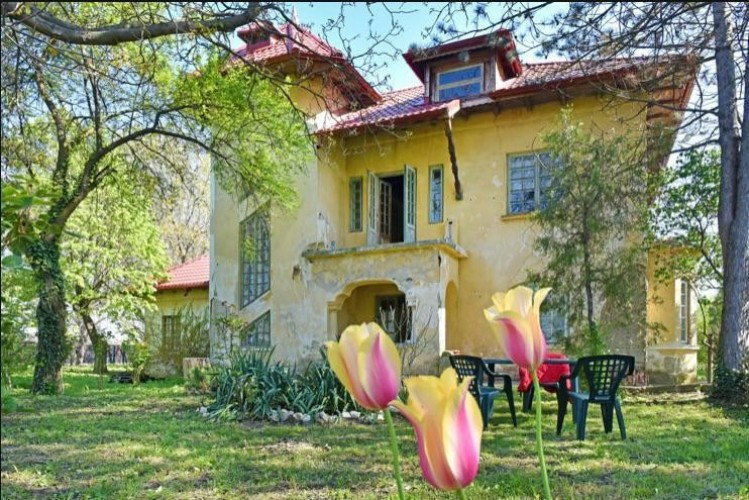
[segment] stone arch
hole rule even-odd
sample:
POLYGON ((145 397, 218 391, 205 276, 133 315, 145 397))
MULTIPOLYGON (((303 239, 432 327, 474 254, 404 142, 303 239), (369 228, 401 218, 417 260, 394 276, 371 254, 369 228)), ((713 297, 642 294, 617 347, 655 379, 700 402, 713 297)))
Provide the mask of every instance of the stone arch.
POLYGON ((347 284, 333 300, 328 302, 328 338, 337 338, 348 325, 376 320, 375 313, 375 302, 377 297, 401 295, 405 297, 405 292, 394 280, 375 279, 371 280, 363 280, 347 284))

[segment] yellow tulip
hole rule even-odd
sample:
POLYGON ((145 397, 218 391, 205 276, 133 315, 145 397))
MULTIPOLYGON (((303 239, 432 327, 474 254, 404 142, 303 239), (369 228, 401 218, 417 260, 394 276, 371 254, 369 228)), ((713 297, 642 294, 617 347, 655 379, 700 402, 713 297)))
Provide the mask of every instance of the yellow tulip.
POLYGON ((326 342, 327 356, 332 369, 340 381, 362 407, 372 410, 383 410, 397 397, 400 389, 401 369, 401 360, 393 341, 381 327, 375 323, 352 325, 344 330, 338 342, 326 342))
POLYGON ((476 401, 468 392, 471 377, 467 377, 459 385, 457 374, 452 368, 447 368, 440 377, 428 376, 411 377, 405 381, 409 393, 408 404, 398 401, 392 404, 409 420, 414 429, 417 437, 420 464, 424 477, 432 486, 444 490, 458 490, 470 484, 478 472, 479 457, 483 424, 480 410, 476 401))
POLYGON ((540 306, 551 289, 543 288, 535 292, 528 287, 518 286, 505 293, 496 293, 492 296, 493 306, 484 310, 485 316, 497 335, 506 355, 512 359, 515 364, 535 370, 543 361, 546 354, 546 341, 540 325, 540 306))

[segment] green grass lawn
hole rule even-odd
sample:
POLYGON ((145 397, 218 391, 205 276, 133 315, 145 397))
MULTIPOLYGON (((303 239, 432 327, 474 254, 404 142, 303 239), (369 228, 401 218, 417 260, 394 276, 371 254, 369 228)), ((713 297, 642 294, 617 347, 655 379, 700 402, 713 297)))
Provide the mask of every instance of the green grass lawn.
MULTIPOLYGON (((224 498, 249 497, 272 498, 381 498, 395 495, 385 426, 348 423, 309 426, 208 422, 195 412, 202 398, 186 394, 179 380, 152 382, 136 387, 109 383, 100 391, 96 377, 76 370, 65 373, 66 393, 62 396, 31 396, 19 390, 17 412, 2 416, 2 498, 51 497, 63 498, 224 498)), ((625 398, 624 411, 629 437, 625 443, 616 434, 604 435, 597 407, 590 411, 586 442, 577 442, 569 415, 562 438, 554 435, 556 402, 546 394, 543 407, 545 447, 553 494, 560 498, 749 498, 749 412, 746 408, 722 409, 704 401, 659 395, 625 398)), ((518 429, 512 428, 506 402, 498 399, 490 427, 483 435, 481 465, 477 479, 467 491, 469 498, 531 498, 541 493, 541 483, 534 448, 533 417, 520 413, 518 429)), ((396 419, 402 454, 404 485, 412 498, 455 498, 432 490, 421 478, 412 430, 402 419, 396 419)), ((30 384, 29 378, 18 377, 21 386, 30 384)))

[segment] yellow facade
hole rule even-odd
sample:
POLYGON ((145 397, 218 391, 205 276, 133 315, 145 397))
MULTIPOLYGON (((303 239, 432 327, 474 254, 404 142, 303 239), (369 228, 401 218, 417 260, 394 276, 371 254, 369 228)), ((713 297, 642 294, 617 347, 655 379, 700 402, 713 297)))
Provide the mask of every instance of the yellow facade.
MULTIPOLYGON (((298 364, 319 358, 324 342, 335 339, 349 324, 383 319, 383 305, 398 295, 397 311, 407 310, 412 335, 401 348, 419 351, 416 369, 430 370, 445 349, 483 356, 503 356, 482 314, 492 294, 524 282, 529 270, 539 270, 542 263, 534 248, 536 233, 529 215, 508 215, 508 155, 544 150, 539 135, 553 127, 563 106, 572 104, 574 117, 592 129, 613 134, 646 134, 646 118, 642 103, 628 102, 613 103, 590 92, 564 101, 546 97, 546 102, 514 101, 500 107, 478 106, 462 110, 452 120, 452 132, 463 199, 456 199, 444 117, 389 130, 370 130, 318 136, 316 158, 296 180, 297 206, 290 211, 271 209, 270 291, 241 308, 240 224, 258 207, 236 201, 212 181, 211 259, 210 300, 235 305, 243 319, 252 322, 270 312, 271 341, 277 359, 298 364), (392 243, 373 242, 368 231, 372 179, 408 183, 407 168, 415 173, 415 240, 403 237, 392 243), (442 221, 429 223, 430 169, 441 165, 443 178, 442 221), (361 228, 351 227, 351 180, 361 183, 361 228)), ((295 97, 309 114, 326 113, 318 84, 310 96, 298 88, 295 97)), ((639 368, 645 364, 645 336, 635 331, 636 340, 616 343, 617 351, 635 354, 639 368)), ((647 305, 648 320, 674 314, 674 304, 647 305)), ((221 339, 212 339, 212 358, 225 359, 227 349, 214 349, 221 339)), ((643 275, 643 298, 647 286, 643 275)))
POLYGON ((648 303, 647 316, 653 338, 646 349, 647 371, 650 382, 656 384, 677 384, 697 382, 697 356, 699 349, 697 342, 696 320, 697 304, 696 295, 689 282, 673 276, 660 276, 657 271, 662 267, 672 253, 680 250, 667 247, 662 247, 651 252, 648 259, 647 275, 648 291, 648 303))
POLYGON ((155 302, 158 313, 158 318, 169 315, 174 315, 183 310, 188 310, 194 313, 201 313, 208 308, 208 289, 180 289, 159 291, 155 295, 155 302))

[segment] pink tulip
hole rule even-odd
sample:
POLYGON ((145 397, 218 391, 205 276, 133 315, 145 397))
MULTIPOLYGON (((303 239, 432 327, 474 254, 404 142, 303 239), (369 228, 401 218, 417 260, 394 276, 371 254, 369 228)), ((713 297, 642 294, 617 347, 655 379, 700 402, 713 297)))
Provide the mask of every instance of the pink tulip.
POLYGON ((470 484, 478 472, 479 457, 483 424, 480 410, 476 401, 468 392, 471 377, 466 378, 459 385, 456 372, 451 368, 447 368, 439 378, 432 376, 411 377, 406 382, 409 395, 408 404, 398 401, 392 403, 409 421, 414 428, 418 442, 419 460, 424 477, 434 487, 444 490, 458 490, 470 484))
POLYGON ((375 322, 361 325, 351 325, 345 329, 338 342, 327 342, 327 356, 332 369, 340 381, 362 407, 372 410, 383 410, 397 397, 400 389, 401 369, 401 360, 393 341, 375 322))
POLYGON ((551 289, 547 287, 534 292, 529 288, 520 286, 510 290, 506 293, 496 293, 492 296, 493 306, 484 310, 485 316, 498 336, 504 351, 515 364, 535 370, 544 360, 546 352, 546 341, 540 325, 540 306, 551 289))

